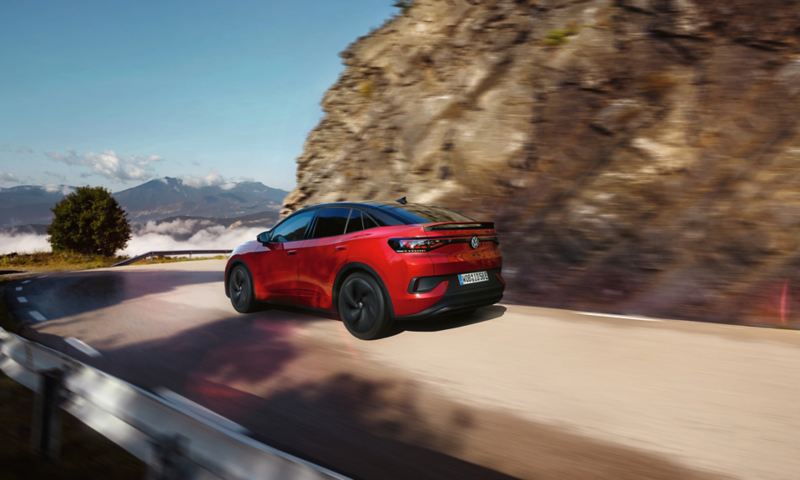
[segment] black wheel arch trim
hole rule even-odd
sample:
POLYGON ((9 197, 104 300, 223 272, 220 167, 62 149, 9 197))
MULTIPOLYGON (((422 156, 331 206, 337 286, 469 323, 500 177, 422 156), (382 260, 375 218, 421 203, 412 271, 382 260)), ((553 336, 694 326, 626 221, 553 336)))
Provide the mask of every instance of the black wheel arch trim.
POLYGON ((342 282, 349 274, 358 271, 362 271, 367 273, 373 277, 377 282, 380 288, 387 306, 390 319, 395 319, 394 310, 392 300, 382 278, 373 268, 366 264, 359 262, 352 262, 344 265, 339 271, 334 282, 332 303, 333 309, 338 316, 338 297, 342 282))
POLYGON ((251 288, 253 288, 253 293, 255 296, 255 286, 253 282, 252 271, 251 273, 249 269, 245 262, 237 259, 230 264, 226 270, 224 282, 224 288, 226 297, 230 298, 229 285, 231 275, 233 271, 236 267, 241 265, 247 272, 251 282, 251 288))

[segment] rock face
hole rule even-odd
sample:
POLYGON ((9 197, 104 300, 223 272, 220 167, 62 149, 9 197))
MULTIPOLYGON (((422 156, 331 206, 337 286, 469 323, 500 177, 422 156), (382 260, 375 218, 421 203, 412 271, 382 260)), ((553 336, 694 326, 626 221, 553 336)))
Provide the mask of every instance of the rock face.
POLYGON ((284 214, 307 204, 338 200, 389 199, 407 195, 412 201, 450 206, 476 218, 496 220, 500 232, 510 299, 547 305, 710 320, 800 325, 800 303, 793 300, 800 297, 800 71, 800 2, 785 0, 541 0, 417 0, 412 6, 341 53, 347 69, 321 101, 326 115, 309 136, 298 162, 297 187, 284 201, 284 214))

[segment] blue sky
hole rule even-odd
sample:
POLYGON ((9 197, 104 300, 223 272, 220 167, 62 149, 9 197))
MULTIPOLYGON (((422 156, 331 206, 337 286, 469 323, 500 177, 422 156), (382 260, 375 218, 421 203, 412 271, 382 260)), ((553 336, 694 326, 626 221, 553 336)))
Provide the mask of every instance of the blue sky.
POLYGON ((39 1, 5 0, 0 4, 0 186, 31 184, 105 185, 115 191, 139 184, 147 178, 165 176, 190 177, 196 182, 217 182, 247 178, 285 189, 294 187, 295 161, 309 132, 321 118, 320 98, 343 70, 338 52, 397 12, 392 0, 244 1, 39 1))

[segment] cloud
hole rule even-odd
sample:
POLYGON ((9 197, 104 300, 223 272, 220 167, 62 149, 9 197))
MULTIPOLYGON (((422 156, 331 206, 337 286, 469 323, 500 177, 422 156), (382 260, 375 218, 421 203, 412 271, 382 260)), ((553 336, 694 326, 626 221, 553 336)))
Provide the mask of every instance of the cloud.
POLYGON ((132 256, 152 251, 167 250, 204 249, 232 249, 243 242, 254 239, 264 229, 252 228, 227 228, 221 225, 214 225, 198 231, 186 239, 179 239, 164 233, 142 233, 134 235, 127 247, 122 253, 132 256))
MULTIPOLYGON (((264 229, 260 228, 234 227, 229 228, 206 220, 188 219, 160 223, 150 222, 135 231, 126 248, 117 254, 133 256, 153 251, 203 249, 232 249, 243 242, 254 239, 264 229)), ((22 253, 29 253, 41 251, 50 251, 50 246, 46 235, 29 233, 6 233, 0 233, 0 255, 13 252, 22 253)))
POLYGON ((149 221, 135 232, 139 235, 152 234, 166 234, 175 237, 191 236, 201 229, 213 226, 219 226, 215 223, 206 219, 177 219, 166 222, 149 221))
POLYGON ((66 183, 68 178, 64 175, 56 172, 50 171, 43 171, 42 173, 46 176, 53 178, 62 183, 66 183))
POLYGON ((45 251, 50 251, 50 245, 47 240, 47 236, 38 234, 28 233, 18 234, 0 233, 0 255, 14 252, 21 253, 29 253, 45 251))
POLYGON ((141 181, 147 180, 155 176, 153 164, 162 159, 157 155, 139 156, 133 155, 123 156, 110 150, 100 153, 86 153, 80 154, 74 151, 64 153, 58 152, 51 152, 46 155, 53 160, 72 166, 86 167, 90 171, 82 173, 83 177, 93 174, 102 176, 109 179, 122 182, 141 181))
POLYGON ((75 191, 75 187, 69 187, 71 186, 61 185, 48 184, 43 186, 44 190, 49 193, 61 192, 65 196, 75 191))
POLYGON ((236 186, 236 182, 229 179, 225 179, 222 175, 215 171, 211 171, 208 175, 201 177, 191 176, 183 177, 182 179, 185 184, 191 187, 199 187, 216 186, 221 188, 224 190, 230 190, 236 186))
POLYGON ((0 152, 12 153, 22 155, 31 155, 37 153, 34 149, 28 146, 20 145, 14 145, 4 144, 0 146, 0 152))
POLYGON ((19 183, 19 179, 13 174, 8 172, 4 172, 0 171, 0 185, 7 184, 14 184, 19 183))

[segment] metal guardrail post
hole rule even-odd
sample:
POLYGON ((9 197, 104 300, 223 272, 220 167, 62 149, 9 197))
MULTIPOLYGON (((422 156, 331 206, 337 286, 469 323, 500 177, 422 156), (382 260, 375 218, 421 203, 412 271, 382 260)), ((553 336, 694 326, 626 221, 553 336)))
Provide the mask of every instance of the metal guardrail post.
POLYGON ((185 250, 163 251, 152 251, 123 260, 112 265, 112 267, 124 266, 132 264, 138 261, 153 257, 179 256, 184 255, 188 255, 190 259, 195 255, 226 255, 231 253, 231 250, 224 250, 211 249, 209 250, 185 250))
POLYGON ((39 372, 41 387, 35 398, 32 424, 31 443, 33 452, 49 461, 55 461, 59 459, 61 442, 61 421, 60 406, 63 400, 63 387, 64 371, 60 369, 52 369, 39 372))
POLYGON ((193 478, 192 469, 186 458, 186 454, 188 443, 188 439, 181 435, 175 435, 173 436, 161 436, 151 441, 153 451, 151 460, 148 464, 146 480, 183 480, 193 478))

